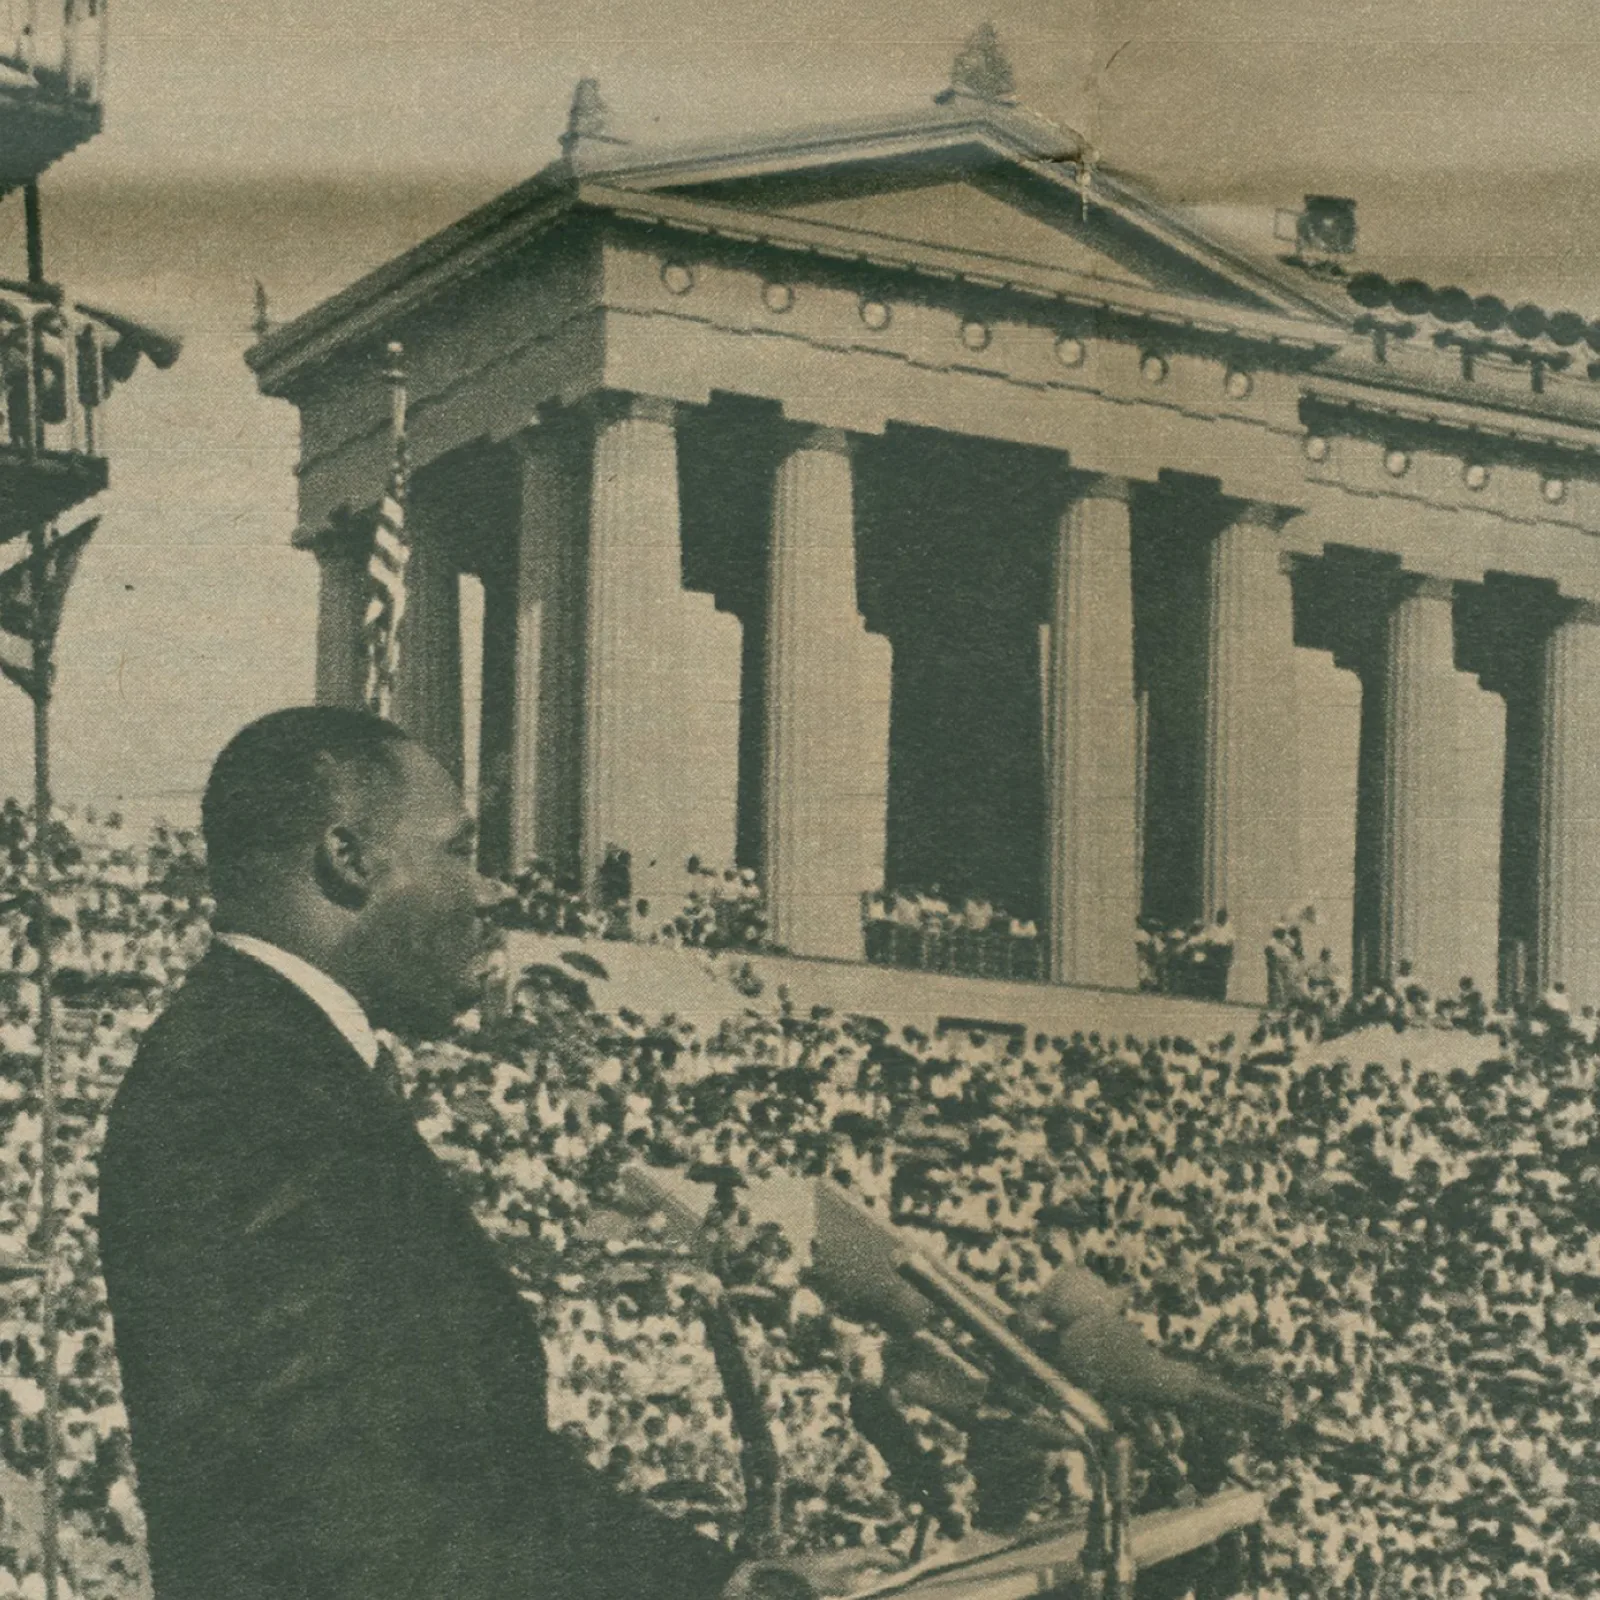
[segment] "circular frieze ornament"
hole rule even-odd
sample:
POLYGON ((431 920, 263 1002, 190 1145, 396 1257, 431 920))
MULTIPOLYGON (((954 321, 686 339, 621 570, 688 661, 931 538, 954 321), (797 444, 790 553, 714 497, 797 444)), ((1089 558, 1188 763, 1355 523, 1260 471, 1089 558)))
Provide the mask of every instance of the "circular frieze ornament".
POLYGON ((1311 435, 1304 442, 1304 453, 1311 461, 1319 463, 1326 461, 1330 453, 1330 442, 1327 437, 1319 435, 1311 435))
POLYGON ((680 262, 667 262, 661 269, 661 280, 669 292, 675 295, 687 294, 694 286, 694 274, 690 267, 680 262))
POLYGON ((980 351, 988 347, 991 341, 991 330, 983 323, 975 320, 963 321, 960 332, 961 341, 966 348, 973 351, 980 351))
POLYGON ((770 282, 764 286, 762 294, 764 304, 769 311, 779 314, 789 311, 794 302, 794 292, 792 287, 786 283, 770 282))
POLYGON ((1489 469, 1481 462, 1468 462, 1463 469, 1463 480, 1467 488, 1474 491, 1482 490, 1489 482, 1489 469))
POLYGON ((871 330, 882 330, 889 325, 891 318, 891 308, 882 301, 870 299, 862 302, 859 309, 860 320, 871 330))
POLYGON ((1547 476, 1542 479, 1541 492, 1546 502, 1553 504, 1559 503, 1565 498, 1567 486, 1565 480, 1556 476, 1547 476))
POLYGON ((1140 371, 1145 380, 1152 384, 1158 384, 1164 381, 1168 374, 1168 363, 1164 357, 1155 353, 1148 353, 1141 360, 1140 371))
POLYGON ((1073 336, 1065 335, 1057 339, 1055 346, 1056 359, 1065 367, 1074 368, 1082 366, 1086 358, 1086 347, 1082 340, 1073 336))
POLYGON ((1230 368, 1226 374, 1224 384, 1226 394, 1233 399, 1244 399, 1251 394, 1253 387, 1253 376, 1248 372, 1239 368, 1230 368))
POLYGON ((1399 449, 1392 449, 1385 453, 1384 462, 1385 469, 1391 476, 1398 477, 1403 476, 1409 469, 1411 462, 1410 457, 1407 452, 1399 449))

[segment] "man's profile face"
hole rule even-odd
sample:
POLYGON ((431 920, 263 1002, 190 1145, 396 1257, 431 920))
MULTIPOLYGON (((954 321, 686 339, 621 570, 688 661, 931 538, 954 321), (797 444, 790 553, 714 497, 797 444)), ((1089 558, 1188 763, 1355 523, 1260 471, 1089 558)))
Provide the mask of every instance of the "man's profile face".
POLYGON ((408 741, 393 747, 399 779, 370 823, 370 893, 352 937, 352 955, 362 975, 365 1000, 374 1024, 426 1036, 442 1033, 454 1017, 477 1001, 480 954, 479 910, 484 890, 475 868, 475 830, 454 781, 423 747, 408 741))

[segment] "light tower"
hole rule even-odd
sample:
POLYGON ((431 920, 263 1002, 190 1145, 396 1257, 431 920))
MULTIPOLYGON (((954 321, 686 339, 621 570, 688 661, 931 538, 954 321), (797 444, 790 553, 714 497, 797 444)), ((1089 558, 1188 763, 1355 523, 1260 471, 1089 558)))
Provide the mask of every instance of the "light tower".
POLYGON ((106 0, 27 0, 26 13, 13 39, 0 36, 0 190, 17 188, 34 181, 47 167, 101 130, 101 94, 106 62, 106 0))
POLYGON ((129 377, 143 355, 163 369, 177 359, 178 340, 108 311, 79 303, 47 276, 39 182, 42 172, 102 129, 101 93, 105 74, 107 0, 26 0, 25 18, 13 39, 0 35, 0 201, 21 190, 25 243, 24 276, 0 278, 0 669, 33 701, 35 760, 33 930, 39 956, 36 970, 41 1128, 39 1218, 31 1257, 19 1270, 40 1278, 40 1344, 44 1377, 46 1452, 39 1535, 46 1600, 56 1600, 61 1576, 59 1478, 61 1444, 58 1314, 60 1229, 56 1190, 57 1064, 50 907, 50 709, 56 631, 75 564, 99 519, 91 519, 62 534, 56 520, 108 486, 103 405, 113 386, 129 377))
POLYGON ((112 386, 129 376, 143 354, 164 368, 178 355, 178 341, 104 310, 76 303, 47 276, 39 185, 42 172, 101 130, 106 51, 106 0, 28 0, 27 18, 13 39, 0 38, 0 199, 21 191, 26 248, 22 277, 0 276, 0 544, 52 521, 108 485, 102 406, 112 386))

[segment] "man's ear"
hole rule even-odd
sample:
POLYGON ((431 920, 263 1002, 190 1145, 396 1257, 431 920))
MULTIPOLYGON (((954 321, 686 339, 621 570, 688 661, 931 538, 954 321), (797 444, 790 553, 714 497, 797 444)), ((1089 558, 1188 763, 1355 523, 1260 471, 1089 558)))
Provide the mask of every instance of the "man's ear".
POLYGON ((313 861, 317 882, 323 894, 333 903, 348 911, 360 911, 371 895, 371 858, 357 830, 343 823, 328 827, 318 841, 313 861))

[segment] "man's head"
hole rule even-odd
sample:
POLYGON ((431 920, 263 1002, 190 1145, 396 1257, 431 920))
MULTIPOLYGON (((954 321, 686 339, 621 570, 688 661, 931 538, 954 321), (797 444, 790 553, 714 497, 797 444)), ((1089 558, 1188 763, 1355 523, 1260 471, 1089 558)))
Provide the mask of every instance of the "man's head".
POLYGON ((360 710, 303 706, 270 713, 240 731, 217 758, 202 803, 202 820, 219 929, 261 936, 321 967, 362 1001, 375 1024, 410 1032, 435 1033, 474 998, 482 885, 474 869, 474 831, 455 784, 438 762, 396 726, 360 710))

